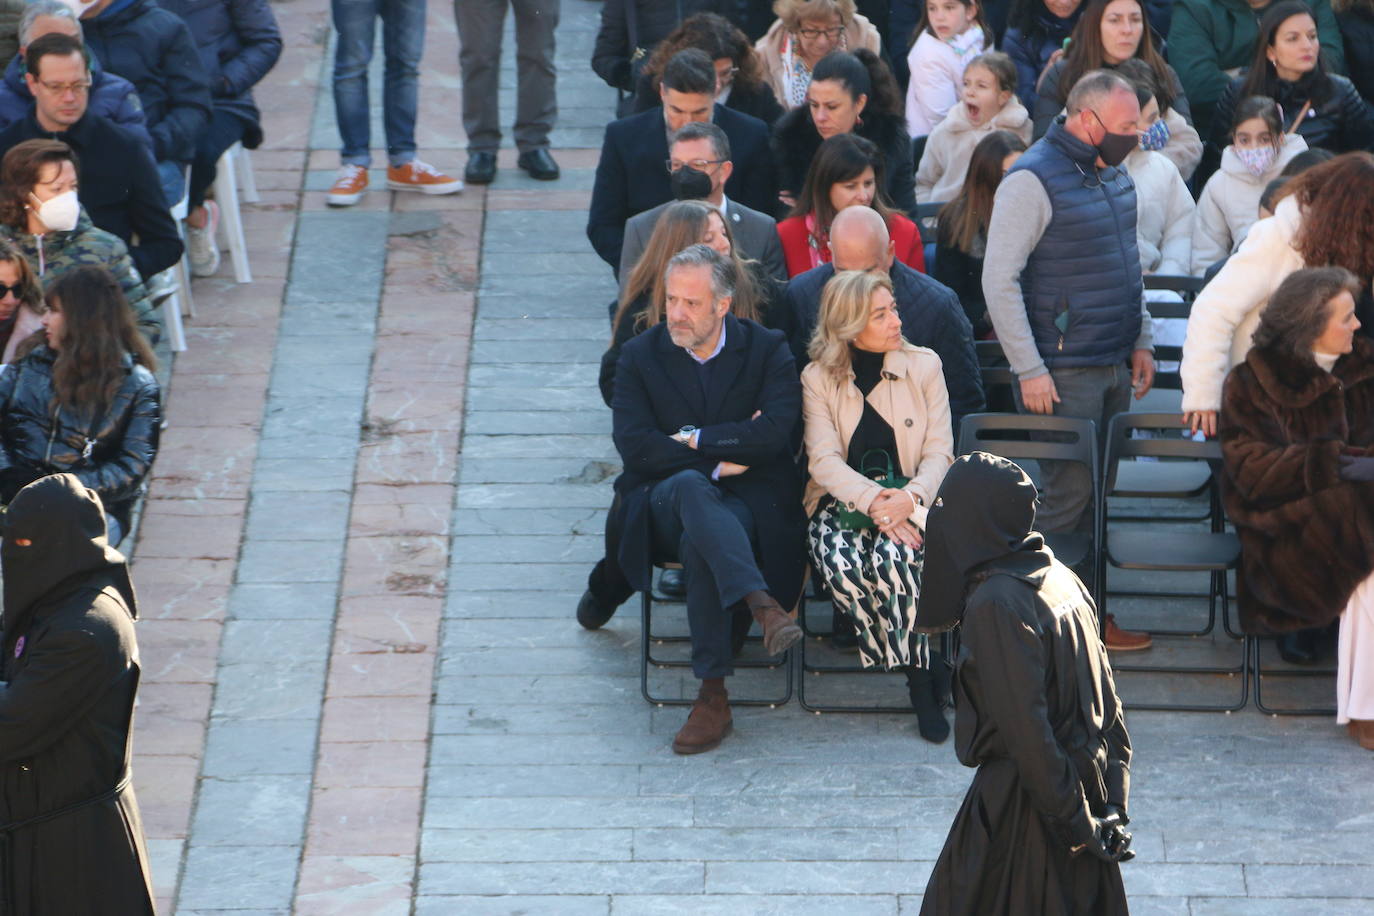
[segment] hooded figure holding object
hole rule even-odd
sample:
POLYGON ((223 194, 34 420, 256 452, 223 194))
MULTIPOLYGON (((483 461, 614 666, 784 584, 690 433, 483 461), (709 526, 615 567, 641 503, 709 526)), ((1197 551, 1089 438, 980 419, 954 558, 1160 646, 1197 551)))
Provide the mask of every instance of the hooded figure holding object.
POLYGON ((69 473, 44 477, 19 491, 5 513, 0 559, 3 570, 3 632, 0 639, 0 801, 0 914, 144 916, 155 912, 140 817, 129 775, 132 717, 140 670, 133 625, 136 607, 125 558, 106 543, 105 513, 98 496, 69 473))
POLYGON ((955 460, 928 515, 922 594, 915 628, 929 634, 961 626, 961 646, 956 667, 955 751, 962 764, 978 768, 927 885, 921 912, 925 916, 1017 916, 1124 916, 1128 909, 1118 863, 1132 856, 1125 831, 1131 747, 1092 599, 1078 578, 1055 558, 1034 528, 1037 490, 1020 466, 981 451, 955 460))

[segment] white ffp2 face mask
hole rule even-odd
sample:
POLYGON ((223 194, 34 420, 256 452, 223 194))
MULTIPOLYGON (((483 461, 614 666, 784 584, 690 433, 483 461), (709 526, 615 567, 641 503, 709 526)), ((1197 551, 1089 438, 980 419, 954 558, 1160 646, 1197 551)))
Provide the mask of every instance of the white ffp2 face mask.
MULTIPOLYGON (((55 231, 72 231, 76 226, 80 212, 80 207, 77 192, 73 190, 59 194, 46 201, 41 201, 35 211, 39 219, 48 230, 55 231)), ((36 202, 36 196, 31 195, 36 202)))

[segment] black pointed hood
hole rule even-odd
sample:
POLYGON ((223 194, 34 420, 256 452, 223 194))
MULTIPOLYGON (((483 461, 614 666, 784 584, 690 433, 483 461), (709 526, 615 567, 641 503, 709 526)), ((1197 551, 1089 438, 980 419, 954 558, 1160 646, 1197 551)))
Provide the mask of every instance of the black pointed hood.
POLYGON ((915 629, 932 634, 950 629, 961 622, 969 578, 976 573, 999 571, 1039 584, 1053 559, 1040 534, 1034 530, 1037 494, 1036 487, 1024 470, 1011 461, 982 451, 957 458, 946 475, 927 518, 924 565, 915 629))
POLYGON ((5 513, 0 562, 3 573, 3 628, 7 643, 23 633, 37 604, 89 583, 116 586, 131 616, 136 617, 135 599, 125 557, 107 543, 105 513, 99 496, 70 473, 43 477, 20 490, 5 513), (31 543, 21 547, 21 539, 31 543))

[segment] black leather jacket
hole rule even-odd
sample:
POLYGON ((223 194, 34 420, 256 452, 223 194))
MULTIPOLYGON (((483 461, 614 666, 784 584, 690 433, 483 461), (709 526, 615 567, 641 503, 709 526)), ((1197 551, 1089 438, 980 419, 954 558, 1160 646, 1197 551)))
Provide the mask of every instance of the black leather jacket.
POLYGON ((52 369, 57 353, 41 345, 26 356, 4 367, 0 374, 0 500, 7 504, 21 487, 47 474, 71 472, 86 486, 99 494, 107 512, 127 524, 127 513, 149 471, 158 448, 161 420, 160 388, 152 372, 125 356, 127 374, 108 409, 100 417, 53 406, 52 369))

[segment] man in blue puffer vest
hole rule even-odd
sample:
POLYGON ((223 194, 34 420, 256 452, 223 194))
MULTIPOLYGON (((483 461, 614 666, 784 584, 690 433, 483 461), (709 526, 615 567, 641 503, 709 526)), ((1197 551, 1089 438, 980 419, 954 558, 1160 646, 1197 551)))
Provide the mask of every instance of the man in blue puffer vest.
MULTIPOLYGON (((989 225, 983 283, 989 314, 1019 384, 1012 388, 1021 412, 1093 419, 1101 433, 1114 415, 1128 410, 1132 389, 1138 399, 1150 389, 1154 374, 1151 327, 1143 298, 1142 270, 1136 240, 1136 188, 1121 163, 1140 141, 1135 126, 1140 108, 1128 81, 1110 71, 1093 71, 1084 75, 1069 93, 1066 110, 1012 168, 997 190, 989 225)), ((1043 503, 1037 517, 1044 532, 1075 530, 1088 526, 1092 484, 1088 469, 1073 462, 1046 462, 1042 463, 1043 503)), ((1144 648, 1149 638, 1142 636, 1129 648, 1144 648)))

